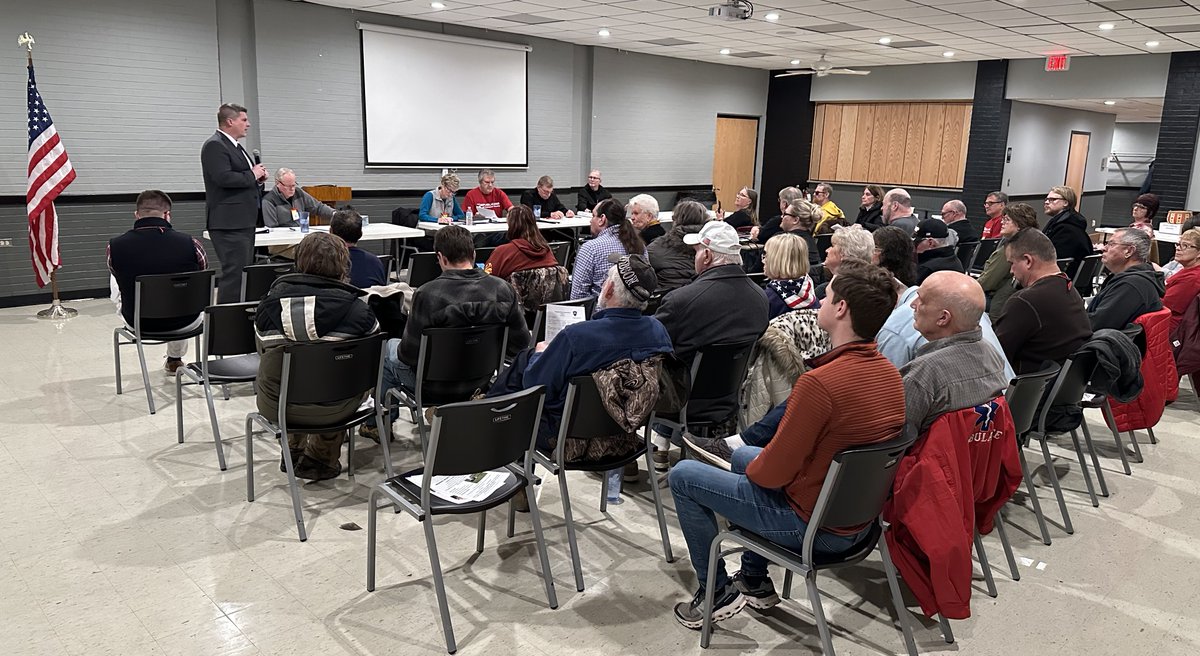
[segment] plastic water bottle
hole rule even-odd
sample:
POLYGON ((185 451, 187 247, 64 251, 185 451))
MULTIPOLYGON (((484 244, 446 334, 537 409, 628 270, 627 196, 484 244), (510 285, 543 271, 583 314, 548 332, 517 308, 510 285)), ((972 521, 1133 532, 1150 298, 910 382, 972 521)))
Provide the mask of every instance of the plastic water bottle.
POLYGON ((369 220, 369 215, 363 214, 359 216, 361 216, 361 226, 364 228, 368 227, 370 223, 369 220))
POLYGON ((301 210, 298 214, 298 221, 300 228, 300 233, 308 233, 310 226, 309 217, 309 213, 301 210))
POLYGON ((472 210, 468 209, 465 214, 465 224, 469 226, 473 225, 474 221, 474 214, 472 210))
POLYGON ((618 468, 606 472, 607 484, 607 493, 606 500, 608 505, 617 505, 623 503, 623 499, 621 496, 621 491, 624 469, 618 468))
POLYGON ((536 220, 541 218, 541 205, 533 205, 533 214, 536 220))

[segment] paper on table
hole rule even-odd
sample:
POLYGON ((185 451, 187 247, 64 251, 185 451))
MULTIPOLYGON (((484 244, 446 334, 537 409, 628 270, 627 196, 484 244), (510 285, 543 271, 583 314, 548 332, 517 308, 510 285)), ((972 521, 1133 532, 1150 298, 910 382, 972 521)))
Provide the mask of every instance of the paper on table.
MULTIPOLYGON (((430 482, 430 490, 433 495, 455 504, 461 504, 480 501, 488 497, 501 487, 511 474, 504 472, 489 471, 477 474, 456 476, 433 476, 430 482)), ((407 477, 408 481, 417 486, 422 485, 423 473, 418 473, 407 477)))
POLYGON ((546 342, 552 341, 557 334, 566 327, 572 324, 581 322, 586 320, 585 308, 580 306, 547 304, 545 308, 546 334, 546 342))
POLYGON ((474 215, 477 218, 496 219, 497 217, 495 211, 490 208, 484 207, 478 207, 474 215))

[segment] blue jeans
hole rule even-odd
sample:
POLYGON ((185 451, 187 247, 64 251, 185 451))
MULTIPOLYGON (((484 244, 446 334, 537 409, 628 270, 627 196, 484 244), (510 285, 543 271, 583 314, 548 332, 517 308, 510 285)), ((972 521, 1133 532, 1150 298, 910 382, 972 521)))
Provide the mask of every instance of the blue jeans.
MULTIPOLYGON (((745 446, 737 449, 732 456, 732 472, 693 460, 680 461, 671 471, 669 479, 680 523, 701 589, 705 586, 708 573, 711 542, 719 532, 716 515, 720 514, 738 526, 780 545, 798 551, 802 549, 807 523, 793 509, 783 491, 763 488, 751 482, 744 473, 747 466, 763 449, 757 447, 745 446)), ((818 552, 836 553, 850 549, 861 535, 843 536, 822 532, 816 538, 815 547, 818 552)), ((767 577, 767 560, 755 552, 742 552, 741 571, 749 577, 767 577)), ((723 560, 715 564, 718 569, 715 581, 717 589, 723 588, 728 580, 723 560)))
POLYGON ((741 432, 740 436, 746 445, 757 447, 765 447, 774 436, 781 422, 786 409, 787 402, 786 400, 767 412, 765 416, 741 432))
MULTIPOLYGON (((391 338, 386 341, 384 345, 385 358, 383 368, 383 385, 384 393, 391 389, 398 388, 408 391, 415 390, 416 382, 414 369, 399 359, 398 350, 401 339, 391 338)), ((398 416, 398 409, 391 409, 389 413, 389 423, 394 422, 398 416)), ((375 426, 377 422, 373 414, 366 422, 369 426, 375 426)), ((381 403, 383 399, 376 399, 376 403, 381 403)))

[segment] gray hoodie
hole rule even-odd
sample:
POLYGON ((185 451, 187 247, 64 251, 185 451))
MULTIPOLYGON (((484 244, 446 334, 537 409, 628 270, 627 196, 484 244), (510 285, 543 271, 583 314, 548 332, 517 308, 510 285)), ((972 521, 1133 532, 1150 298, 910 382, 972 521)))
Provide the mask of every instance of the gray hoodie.
POLYGON ((1132 266, 1122 272, 1110 275, 1088 305, 1087 310, 1094 331, 1107 328, 1119 330, 1131 323, 1140 315, 1159 310, 1163 307, 1161 300, 1165 292, 1165 284, 1163 274, 1155 270, 1148 262, 1132 266))

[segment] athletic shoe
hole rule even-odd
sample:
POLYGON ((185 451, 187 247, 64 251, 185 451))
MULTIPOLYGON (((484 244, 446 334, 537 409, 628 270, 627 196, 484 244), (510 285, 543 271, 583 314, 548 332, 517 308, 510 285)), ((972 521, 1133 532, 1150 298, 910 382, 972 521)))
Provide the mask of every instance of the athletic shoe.
POLYGON ((624 483, 636 483, 638 480, 639 468, 636 460, 629 463, 624 466, 623 479, 624 483))
POLYGON ((655 472, 660 473, 667 473, 669 469, 669 447, 665 448, 659 448, 653 451, 652 456, 652 460, 655 472))
MULTIPOLYGON (((746 605, 746 599, 730 581, 720 590, 716 590, 712 618, 715 623, 729 618, 737 614, 746 605)), ((674 615, 677 621, 686 628, 697 630, 702 628, 704 617, 703 609, 705 597, 705 591, 701 587, 690 601, 677 603, 674 608, 674 615)))
POLYGON ((759 610, 767 610, 779 604, 780 600, 769 577, 749 577, 738 571, 733 575, 732 580, 733 585, 746 599, 746 603, 753 608, 759 610))
POLYGON ((180 358, 168 358, 163 369, 169 374, 175 374, 177 370, 184 366, 184 361, 180 358))
POLYGON ((696 459, 726 470, 731 470, 731 462, 733 451, 724 438, 707 438, 699 437, 685 431, 682 437, 683 441, 688 445, 690 451, 696 459))

